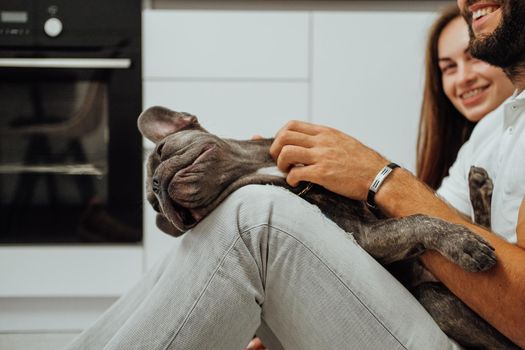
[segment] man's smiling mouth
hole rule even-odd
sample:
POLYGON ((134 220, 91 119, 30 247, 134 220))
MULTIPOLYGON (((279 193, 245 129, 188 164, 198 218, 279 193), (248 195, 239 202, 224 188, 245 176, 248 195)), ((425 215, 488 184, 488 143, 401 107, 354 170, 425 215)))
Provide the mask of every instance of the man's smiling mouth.
POLYGON ((472 11, 472 20, 475 21, 492 13, 499 9, 500 7, 496 5, 490 5, 492 6, 483 7, 476 10, 472 11))

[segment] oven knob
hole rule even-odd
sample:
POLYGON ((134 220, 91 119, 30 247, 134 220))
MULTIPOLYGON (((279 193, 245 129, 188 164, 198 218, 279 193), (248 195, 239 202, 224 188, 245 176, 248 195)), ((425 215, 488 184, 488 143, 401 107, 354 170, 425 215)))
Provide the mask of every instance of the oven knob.
POLYGON ((63 25, 61 21, 57 18, 50 18, 45 22, 44 27, 44 32, 50 37, 56 37, 61 34, 63 27, 63 25))

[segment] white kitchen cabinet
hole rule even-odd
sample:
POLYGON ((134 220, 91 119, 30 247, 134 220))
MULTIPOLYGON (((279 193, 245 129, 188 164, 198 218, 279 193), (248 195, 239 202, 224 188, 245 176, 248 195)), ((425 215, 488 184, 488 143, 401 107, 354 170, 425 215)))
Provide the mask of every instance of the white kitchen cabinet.
MULTIPOLYGON (((7 298, 0 298, 0 335, 11 332, 19 334, 31 332, 43 334, 50 332, 53 333, 57 331, 70 333, 76 333, 90 325, 108 308, 117 300, 117 297, 99 297, 95 298, 91 297, 55 297, 51 298, 47 297, 11 297, 7 298)), ((15 348, 5 348, 0 340, 0 349, 11 350, 15 348)), ((16 348, 17 349, 36 349, 34 348, 16 348)))
POLYGON ((142 273, 142 246, 138 244, 134 245, 109 245, 87 244, 82 246, 63 245, 59 246, 5 246, 0 248, 0 274, 2 282, 0 286, 0 297, 112 297, 119 296, 129 289, 140 277, 142 273))
POLYGON ((415 157, 418 121, 422 96, 424 48, 427 29, 435 17, 435 12, 315 12, 313 22, 312 116, 314 122, 330 125, 349 133, 394 161, 412 170, 415 166, 415 157))
POLYGON ((164 79, 170 78, 233 79, 306 79, 308 72, 308 16, 307 12, 243 11, 232 11, 146 10, 143 15, 144 31, 144 78, 149 79, 153 78, 164 79))
POLYGON ((33 246, 0 246, 0 332, 36 331, 41 332, 57 330, 64 331, 79 331, 91 324, 119 297, 127 291, 139 280, 143 273, 144 250, 141 244, 127 245, 92 245, 78 246, 65 245, 33 246))

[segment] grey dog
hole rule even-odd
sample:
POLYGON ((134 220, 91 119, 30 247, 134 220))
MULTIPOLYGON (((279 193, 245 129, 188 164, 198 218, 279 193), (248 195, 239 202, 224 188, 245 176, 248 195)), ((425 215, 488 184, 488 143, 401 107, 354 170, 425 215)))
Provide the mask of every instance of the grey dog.
MULTIPOLYGON (((269 184, 285 187, 321 209, 324 214, 344 230, 352 234, 356 241, 372 256, 392 271, 413 293, 447 335, 456 340, 465 347, 479 349, 519 349, 472 311, 441 284, 418 262, 417 257, 426 250, 433 249, 466 270, 474 272, 487 270, 496 264, 496 256, 494 250, 486 241, 463 226, 423 215, 414 215, 402 218, 388 218, 375 216, 363 202, 349 199, 329 191, 318 185, 306 184, 293 188, 287 184, 283 175, 270 169, 275 169, 275 163, 269 153, 271 139, 240 141, 220 138, 206 131, 192 114, 175 112, 162 107, 151 107, 139 116, 138 125, 143 135, 157 145, 148 158, 147 198, 157 213, 157 226, 170 235, 179 236, 196 225, 233 191, 248 184, 269 184)), ((471 186, 471 197, 482 203, 491 202, 486 198, 491 194, 490 179, 477 170, 471 174, 478 182, 471 186)), ((484 207, 479 217, 486 219, 489 208, 484 207)))

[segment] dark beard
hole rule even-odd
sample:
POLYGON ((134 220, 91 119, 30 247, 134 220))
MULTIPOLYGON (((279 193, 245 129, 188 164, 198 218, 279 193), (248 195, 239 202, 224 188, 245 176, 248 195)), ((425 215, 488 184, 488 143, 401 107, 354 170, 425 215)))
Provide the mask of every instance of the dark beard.
MULTIPOLYGON (((521 0, 503 0, 501 3, 502 18, 501 22, 494 32, 488 35, 483 35, 476 38, 469 24, 470 40, 470 51, 473 56, 477 58, 504 69, 509 76, 515 75, 517 71, 522 70, 525 62, 525 1, 521 0)), ((467 17, 467 21, 470 25, 473 19, 467 17)))

